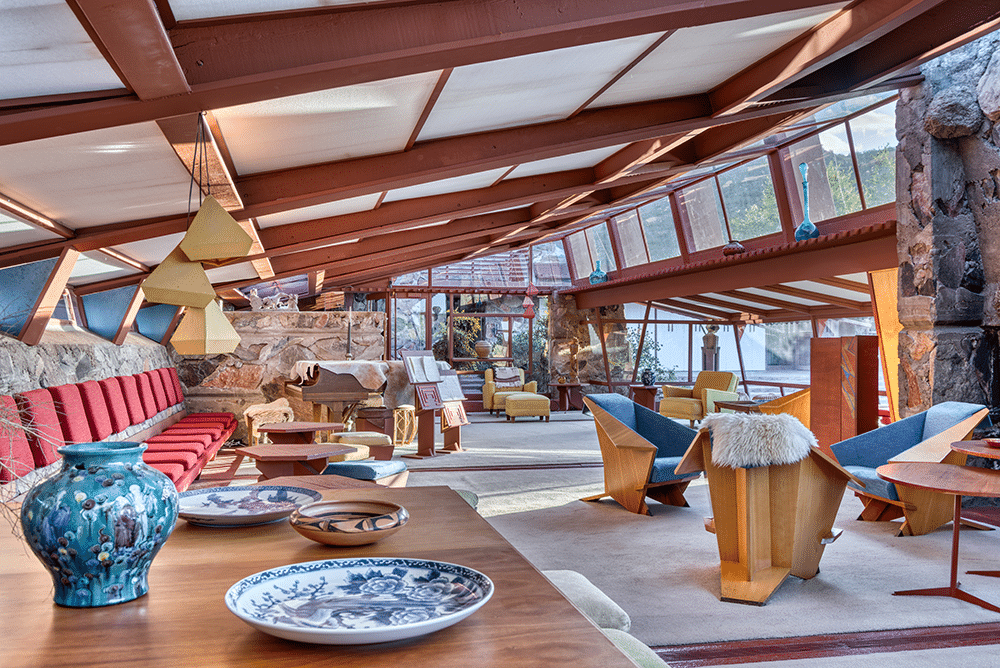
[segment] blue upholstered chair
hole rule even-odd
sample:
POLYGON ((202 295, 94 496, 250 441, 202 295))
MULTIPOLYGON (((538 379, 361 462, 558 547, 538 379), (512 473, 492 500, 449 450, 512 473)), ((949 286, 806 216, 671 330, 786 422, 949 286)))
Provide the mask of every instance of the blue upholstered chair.
POLYGON ((894 484, 880 478, 875 470, 885 463, 916 461, 965 464, 966 456, 951 450, 950 444, 967 438, 989 412, 984 405, 959 402, 942 402, 925 411, 832 445, 831 449, 841 465, 864 484, 864 488, 852 482, 849 486, 866 506, 858 519, 868 521, 885 521, 905 517, 899 535, 922 535, 952 520, 953 504, 951 496, 894 484))
POLYGON ((645 500, 647 496, 666 504, 687 507, 683 494, 690 481, 699 477, 700 472, 677 475, 674 471, 697 432, 642 406, 619 394, 610 393, 585 396, 584 401, 593 413, 604 464, 605 491, 601 494, 585 498, 584 501, 593 501, 609 496, 630 511, 639 514, 650 514, 645 500))

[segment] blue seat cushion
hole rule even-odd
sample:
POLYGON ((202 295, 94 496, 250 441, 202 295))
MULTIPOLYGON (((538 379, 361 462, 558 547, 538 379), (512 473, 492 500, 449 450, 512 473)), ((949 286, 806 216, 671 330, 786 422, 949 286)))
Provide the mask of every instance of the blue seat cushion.
POLYGON ((861 488, 852 481, 848 485, 853 489, 891 500, 899 500, 895 485, 879 477, 876 472, 876 469, 862 466, 844 466, 846 470, 864 483, 865 487, 861 488))
POLYGON ((366 480, 375 480, 406 471, 407 467, 404 462, 397 460, 382 461, 374 460, 366 460, 364 461, 349 461, 329 463, 322 473, 326 475, 338 475, 355 479, 366 480))
POLYGON ((649 483, 659 483, 689 477, 690 474, 677 475, 674 471, 679 464, 682 458, 681 456, 675 456, 671 457, 658 457, 654 459, 653 466, 649 483))

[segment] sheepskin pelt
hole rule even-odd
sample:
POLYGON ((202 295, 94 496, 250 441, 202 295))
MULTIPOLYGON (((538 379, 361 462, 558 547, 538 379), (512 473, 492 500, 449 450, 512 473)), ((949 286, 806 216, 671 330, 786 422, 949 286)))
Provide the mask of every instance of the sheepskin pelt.
POLYGON ((716 466, 738 468, 794 463, 807 457, 811 446, 818 445, 814 434, 792 415, 784 414, 771 415, 739 413, 725 414, 719 413, 707 415, 700 425, 709 429, 712 437, 712 460, 716 466))

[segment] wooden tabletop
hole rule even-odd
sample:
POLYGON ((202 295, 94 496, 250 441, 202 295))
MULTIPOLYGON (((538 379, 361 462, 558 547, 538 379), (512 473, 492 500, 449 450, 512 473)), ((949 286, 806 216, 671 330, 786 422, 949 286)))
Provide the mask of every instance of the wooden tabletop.
POLYGON ((717 409, 726 409, 741 412, 759 412, 759 405, 764 402, 749 400, 743 400, 739 401, 715 401, 715 405, 717 409))
POLYGON ((986 441, 982 440, 973 440, 971 441, 960 441, 951 443, 951 449, 957 452, 981 457, 989 459, 1000 459, 1000 443, 996 446, 988 445, 986 441))
POLYGON ((888 481, 937 492, 965 496, 988 497, 1000 496, 1000 472, 981 468, 931 462, 905 462, 884 464, 876 469, 877 474, 888 481))
POLYGON ((320 492, 324 494, 331 491, 347 489, 379 489, 383 487, 372 481, 354 479, 338 475, 302 475, 298 476, 282 476, 250 484, 263 485, 291 486, 305 488, 320 492))
POLYGON ((409 523, 399 532, 373 545, 343 548, 320 545, 297 534, 287 522, 251 527, 221 529, 195 526, 181 520, 150 568, 150 594, 125 604, 91 609, 60 608, 52 602, 52 583, 47 572, 7 526, 0 533, 0 635, 4 640, 4 668, 106 666, 127 662, 134 668, 201 666, 244 668, 249 666, 365 668, 394 666, 449 668, 547 668, 566 665, 575 668, 635 668, 631 662, 494 529, 451 489, 444 487, 384 488, 327 492, 330 498, 387 500, 404 506, 410 513, 409 523), (355 646, 312 645, 282 640, 253 629, 229 611, 223 599, 228 588, 243 577, 280 565, 324 559, 371 556, 424 558, 461 564, 485 573, 497 587, 493 598, 470 617, 441 631, 407 641, 355 646))
POLYGON ((302 444, 294 443, 292 444, 265 444, 240 448, 236 448, 234 451, 260 461, 306 461, 353 453, 357 448, 336 443, 318 443, 302 444))
POLYGON ((344 427, 344 423, 314 422, 281 422, 264 424, 258 427, 258 432, 273 433, 292 433, 305 432, 328 431, 342 431, 344 427))

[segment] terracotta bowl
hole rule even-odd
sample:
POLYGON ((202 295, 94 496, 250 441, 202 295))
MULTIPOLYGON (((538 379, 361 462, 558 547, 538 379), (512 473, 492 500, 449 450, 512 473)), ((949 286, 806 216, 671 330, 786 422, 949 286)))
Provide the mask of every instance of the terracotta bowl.
POLYGON ((1000 439, 996 438, 984 438, 984 442, 987 447, 996 448, 1000 448, 1000 439))
POLYGON ((389 502, 359 500, 355 501, 322 501, 300 506, 289 517, 289 522, 298 533, 320 543, 337 546, 347 546, 371 544, 395 533, 405 525, 409 518, 408 512, 401 506, 389 502))

